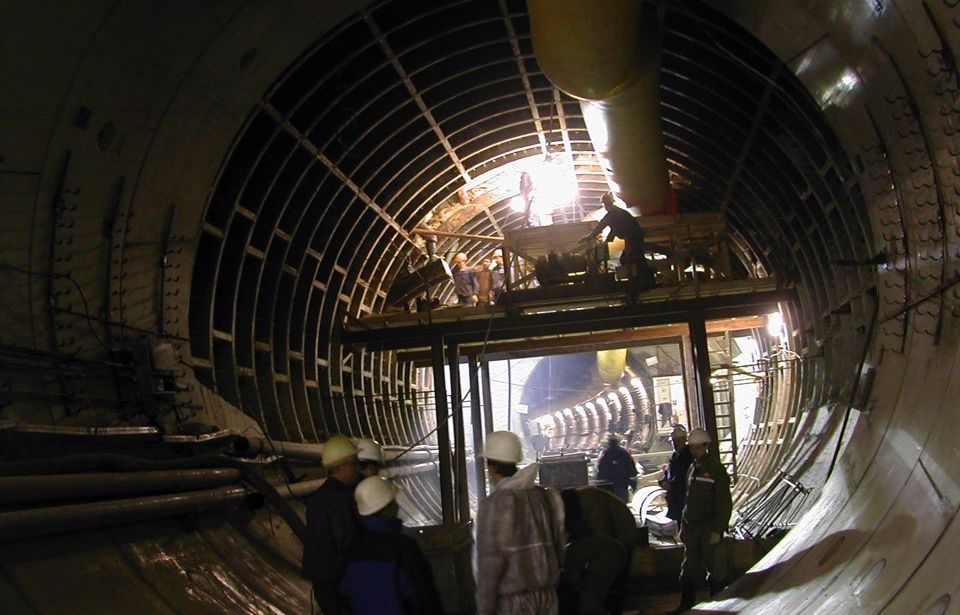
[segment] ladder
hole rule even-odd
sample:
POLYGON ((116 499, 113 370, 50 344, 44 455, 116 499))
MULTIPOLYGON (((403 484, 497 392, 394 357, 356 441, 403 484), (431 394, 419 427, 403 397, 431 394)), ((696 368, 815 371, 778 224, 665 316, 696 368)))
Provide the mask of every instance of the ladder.
POLYGON ((737 481, 737 442, 734 412, 734 391, 731 374, 721 378, 716 379, 713 385, 713 390, 716 426, 717 426, 717 449, 721 462, 726 468, 732 483, 737 481))

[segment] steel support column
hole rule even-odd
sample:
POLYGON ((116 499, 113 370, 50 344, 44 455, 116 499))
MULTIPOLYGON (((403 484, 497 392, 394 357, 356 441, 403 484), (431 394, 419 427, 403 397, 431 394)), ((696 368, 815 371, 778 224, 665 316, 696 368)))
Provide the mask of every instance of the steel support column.
POLYGON ((702 426, 710 435, 712 440, 711 453, 719 459, 718 445, 718 436, 712 387, 710 381, 711 374, 708 349, 706 325, 703 315, 699 313, 692 316, 689 322, 692 352, 693 352, 694 372, 697 396, 701 413, 702 426))
POLYGON ((453 418, 454 438, 454 490, 456 509, 456 523, 466 522, 470 517, 469 492, 466 467, 466 449, 462 393, 460 383, 460 363, 459 348, 456 343, 447 343, 447 353, 450 375, 451 414, 453 418))
POLYGON ((444 341, 442 336, 436 336, 432 343, 432 364, 437 432, 442 520, 444 524, 453 524, 455 520, 455 510, 454 506, 450 442, 445 375, 444 348, 444 341))
MULTIPOLYGON (((480 362, 481 367, 482 385, 484 425, 484 434, 485 436, 494 431, 493 414, 493 408, 489 362, 482 358, 480 362)), ((483 451, 477 451, 478 456, 483 451)))
POLYGON ((681 359, 681 374, 684 386, 687 421, 686 427, 690 429, 702 426, 702 418, 703 414, 697 389, 695 374, 695 364, 690 334, 690 328, 688 325, 686 333, 680 336, 681 359))
POLYGON ((485 469, 481 457, 483 448, 484 438, 483 424, 481 406, 479 370, 479 363, 476 356, 468 356, 468 363, 470 394, 471 418, 472 423, 475 479, 475 490, 479 502, 486 496, 485 469))

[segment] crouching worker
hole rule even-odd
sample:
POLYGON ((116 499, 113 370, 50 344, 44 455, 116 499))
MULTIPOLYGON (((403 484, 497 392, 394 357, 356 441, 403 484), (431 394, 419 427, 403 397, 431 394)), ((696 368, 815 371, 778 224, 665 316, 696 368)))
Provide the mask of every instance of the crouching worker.
MULTIPOLYGON (((578 490, 567 489, 562 492, 566 533, 569 541, 566 550, 563 570, 558 589, 560 615, 607 615, 611 613, 620 613, 619 602, 628 562, 628 551, 622 543, 601 528, 591 528, 591 515, 585 514, 578 490)), ((636 532, 632 517, 624 504, 607 492, 587 486, 603 498, 608 498, 613 504, 622 508, 630 524, 630 541, 634 540, 636 532)), ((590 493, 586 492, 589 500, 590 493)))
POLYGON ((347 553, 345 569, 340 588, 356 615, 439 615, 443 613, 429 564, 414 539, 401 533, 402 525, 397 516, 399 508, 396 502, 397 488, 384 477, 372 476, 361 481, 355 491, 358 512, 364 530, 347 553))

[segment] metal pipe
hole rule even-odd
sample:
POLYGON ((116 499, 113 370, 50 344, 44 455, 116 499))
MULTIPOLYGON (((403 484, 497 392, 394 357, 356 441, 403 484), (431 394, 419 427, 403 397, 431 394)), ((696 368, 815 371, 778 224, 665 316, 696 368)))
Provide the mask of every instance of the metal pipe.
POLYGON ((25 424, 9 421, 0 422, 0 431, 30 436, 80 438, 100 440, 105 439, 113 440, 123 439, 137 442, 146 441, 160 441, 162 437, 160 430, 155 427, 127 426, 121 427, 94 427, 51 425, 25 424))
MULTIPOLYGON (((233 446, 233 450, 238 453, 250 455, 267 454, 276 454, 285 456, 289 458, 322 462, 323 443, 301 443, 261 438, 252 438, 238 437, 233 446)), ((434 460, 437 455, 437 447, 422 446, 411 448, 400 446, 383 446, 384 460, 388 462, 400 460, 407 462, 420 462, 434 460)))
POLYGON ((405 476, 429 472, 436 472, 440 466, 437 461, 425 463, 403 466, 398 466, 381 469, 380 475, 390 478, 405 476))
POLYGON ((10 421, 0 422, 0 431, 30 437, 44 437, 66 439, 78 439, 116 442, 121 441, 133 443, 150 442, 160 442, 173 445, 194 444, 203 444, 238 437, 232 430, 224 429, 200 435, 163 435, 159 428, 148 426, 128 426, 106 427, 27 424, 10 421))
POLYGON ((15 476, 0 477, 0 504, 26 504, 40 501, 65 500, 81 498, 88 499, 157 492, 176 492, 206 489, 240 482, 241 473, 238 469, 228 468, 173 470, 119 473, 95 473, 15 476))
POLYGON ((220 430, 198 435, 174 435, 164 436, 162 440, 165 444, 183 445, 184 444, 204 444, 232 438, 241 438, 230 429, 222 429, 220 430))
POLYGON ((437 459, 438 455, 438 451, 437 447, 427 446, 420 446, 412 448, 401 446, 384 446, 383 449, 385 462, 402 460, 404 462, 418 462, 433 461, 437 459))
POLYGON ((84 471, 148 471, 186 469, 219 468, 225 467, 242 469, 254 463, 248 461, 242 462, 226 456, 209 454, 167 459, 149 459, 131 456, 106 453, 90 453, 40 459, 29 459, 0 463, 0 476, 10 476, 46 474, 74 473, 84 471))
POLYGON ((179 494, 154 496, 6 512, 0 513, 0 541, 8 541, 149 520, 227 505, 235 504, 246 501, 250 506, 259 506, 263 499, 253 498, 241 487, 224 487, 216 489, 179 494))
POLYGON ((311 443, 301 443, 253 437, 255 438, 238 438, 233 445, 233 450, 238 453, 251 455, 270 454, 282 455, 291 458, 322 462, 323 444, 311 443))
POLYGON ((293 483, 280 483, 272 482, 271 484, 280 496, 286 499, 307 497, 311 495, 326 482, 327 478, 318 479, 293 483))

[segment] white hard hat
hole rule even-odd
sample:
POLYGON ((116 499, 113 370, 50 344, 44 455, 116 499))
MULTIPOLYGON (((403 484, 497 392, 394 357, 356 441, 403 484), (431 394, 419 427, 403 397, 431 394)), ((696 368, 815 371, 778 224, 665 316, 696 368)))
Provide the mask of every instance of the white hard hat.
POLYGON ((705 430, 701 428, 695 428, 689 432, 688 441, 689 444, 699 445, 704 444, 708 444, 712 441, 709 433, 705 430))
POLYGON ((363 516, 371 515, 380 511, 396 499, 397 489, 389 480, 381 476, 371 476, 360 482, 357 486, 355 492, 358 513, 363 516))
POLYGON ((382 466, 384 465, 384 457, 381 445, 373 439, 365 438, 359 438, 354 441, 358 449, 358 461, 363 462, 374 462, 382 466))
POLYGON ((514 464, 519 463, 522 459, 522 449, 519 437, 514 433, 510 431, 494 431, 488 435, 484 451, 484 457, 488 460, 514 464))
POLYGON ((671 438, 675 438, 674 439, 682 437, 686 438, 688 436, 686 427, 681 424, 677 424, 674 428, 671 433, 671 438))
POLYGON ((357 455, 358 449, 350 439, 345 436, 337 434, 333 436, 324 443, 322 454, 322 462, 324 466, 328 468, 337 466, 349 461, 357 455))

